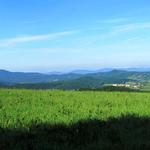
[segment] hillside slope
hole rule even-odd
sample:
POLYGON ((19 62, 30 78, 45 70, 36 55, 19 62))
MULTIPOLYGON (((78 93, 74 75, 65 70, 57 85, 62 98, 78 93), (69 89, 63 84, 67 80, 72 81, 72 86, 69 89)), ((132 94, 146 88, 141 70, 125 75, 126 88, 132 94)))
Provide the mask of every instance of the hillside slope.
POLYGON ((45 89, 72 89, 91 88, 97 88, 102 86, 106 84, 125 84, 130 82, 135 83, 139 83, 144 84, 150 81, 150 72, 134 72, 119 70, 115 70, 108 72, 102 72, 86 74, 79 74, 71 73, 65 74, 49 75, 37 73, 28 73, 12 72, 1 70, 0 71, 0 80, 1 86, 8 85, 19 88, 26 88, 45 89))

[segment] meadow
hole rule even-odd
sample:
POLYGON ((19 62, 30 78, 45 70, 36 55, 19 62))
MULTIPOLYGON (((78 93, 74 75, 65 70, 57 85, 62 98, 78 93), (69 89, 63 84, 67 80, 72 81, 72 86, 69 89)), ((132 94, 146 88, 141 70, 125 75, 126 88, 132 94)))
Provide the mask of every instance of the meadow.
POLYGON ((0 150, 27 150, 25 149, 41 150, 92 150, 131 149, 150 149, 150 94, 142 92, 115 92, 81 91, 72 91, 50 90, 34 90, 0 89, 0 150))

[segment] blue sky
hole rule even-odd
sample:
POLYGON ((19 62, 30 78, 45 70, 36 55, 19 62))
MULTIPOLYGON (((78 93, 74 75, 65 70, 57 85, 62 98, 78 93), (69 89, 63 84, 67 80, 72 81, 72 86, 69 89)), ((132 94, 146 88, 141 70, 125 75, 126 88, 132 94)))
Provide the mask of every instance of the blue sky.
POLYGON ((36 71, 40 72, 63 71, 78 69, 95 69, 115 67, 150 67, 150 15, 150 0, 127 0, 123 1, 119 0, 42 0, 12 0, 14 1, 6 0, 0 0, 0 68, 15 71, 36 71))

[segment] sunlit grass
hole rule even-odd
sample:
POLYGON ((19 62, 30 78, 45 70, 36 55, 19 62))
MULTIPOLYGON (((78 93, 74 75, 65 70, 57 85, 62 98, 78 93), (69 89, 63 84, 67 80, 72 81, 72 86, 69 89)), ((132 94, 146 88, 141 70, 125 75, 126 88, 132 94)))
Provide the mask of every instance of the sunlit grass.
POLYGON ((145 93, 109 92, 87 92, 69 91, 49 90, 45 91, 39 90, 18 90, 0 89, 0 127, 26 127, 35 121, 45 123, 57 124, 60 123, 67 124, 71 124, 83 120, 93 119, 106 120, 109 118, 116 118, 123 115, 134 114, 138 116, 150 116, 150 93, 145 93))

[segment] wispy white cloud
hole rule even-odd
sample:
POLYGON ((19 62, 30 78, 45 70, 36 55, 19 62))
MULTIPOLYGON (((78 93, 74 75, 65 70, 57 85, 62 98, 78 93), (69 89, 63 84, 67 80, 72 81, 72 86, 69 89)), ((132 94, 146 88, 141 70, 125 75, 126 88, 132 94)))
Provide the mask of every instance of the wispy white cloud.
POLYGON ((134 19, 135 21, 135 18, 127 17, 122 17, 118 18, 111 18, 106 20, 102 20, 98 22, 108 25, 106 26, 109 30, 109 33, 105 33, 107 34, 116 35, 127 32, 131 32, 137 30, 150 29, 150 22, 145 21, 137 22, 139 21, 134 22, 136 21, 133 22, 134 19))
POLYGON ((133 23, 127 24, 116 26, 114 27, 114 31, 119 32, 126 32, 134 30, 149 29, 150 29, 150 22, 146 22, 142 23, 133 23))
POLYGON ((105 44, 106 42, 109 43, 109 40, 111 44, 113 39, 114 40, 119 43, 122 41, 139 41, 145 40, 144 41, 147 39, 147 35, 144 34, 145 32, 150 33, 150 22, 136 22, 134 23, 124 23, 117 25, 119 24, 112 25, 110 24, 105 28, 104 29, 105 32, 102 32, 98 30, 96 31, 98 32, 93 35, 89 36, 81 36, 76 40, 75 40, 77 44, 83 46, 81 47, 88 46, 93 46, 93 47, 98 44, 99 44, 103 45, 103 41, 105 44))
POLYGON ((61 38, 65 36, 68 36, 73 34, 77 31, 67 31, 65 32, 61 32, 49 34, 39 35, 32 35, 22 36, 18 36, 13 38, 5 39, 0 40, 0 47, 4 47, 11 46, 21 43, 31 42, 40 41, 49 40, 53 40, 61 38))
POLYGON ((142 23, 128 23, 130 24, 117 25, 110 27, 110 31, 105 33, 98 36, 100 39, 104 39, 111 38, 115 36, 118 36, 126 33, 130 33, 134 31, 138 31, 137 32, 141 30, 146 30, 150 31, 149 28, 150 30, 150 22, 146 22, 142 23))

